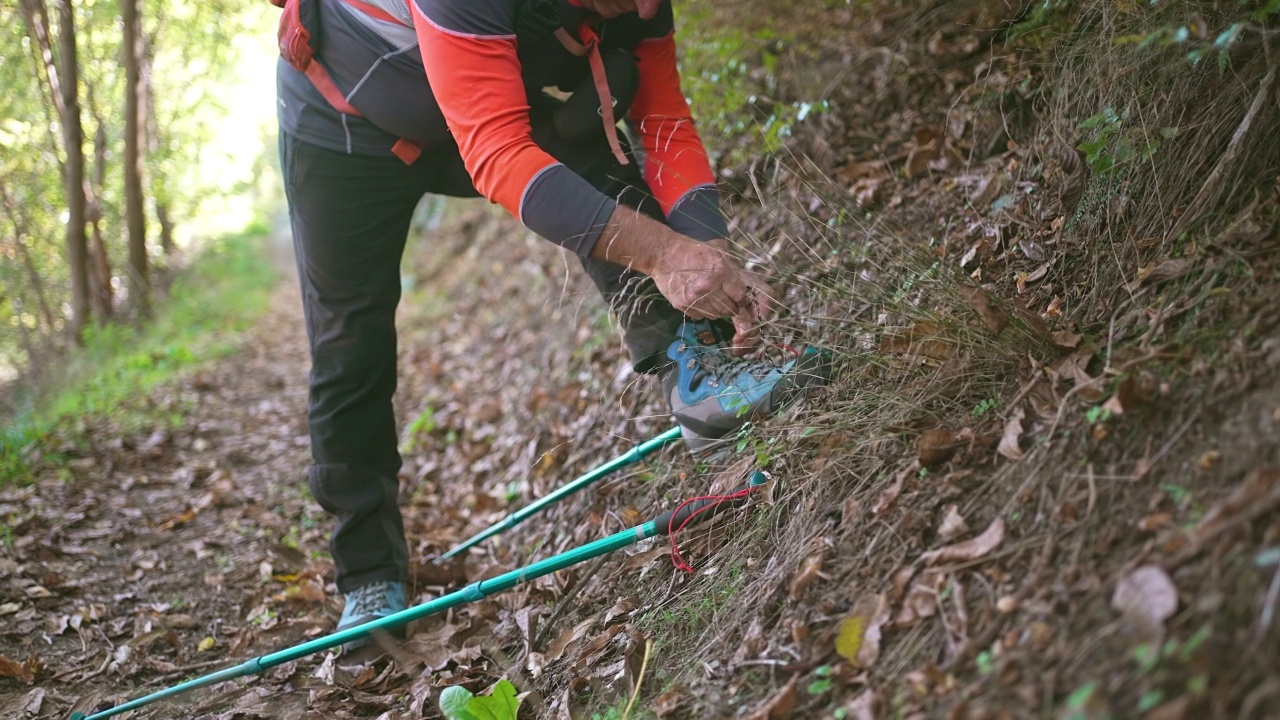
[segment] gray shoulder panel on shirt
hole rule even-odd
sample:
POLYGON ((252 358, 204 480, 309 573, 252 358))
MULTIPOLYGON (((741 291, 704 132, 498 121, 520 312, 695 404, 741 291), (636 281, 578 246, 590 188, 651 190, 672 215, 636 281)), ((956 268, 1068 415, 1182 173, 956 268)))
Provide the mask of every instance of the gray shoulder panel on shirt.
POLYGON ((514 35, 515 0, 413 0, 420 11, 435 25, 449 33, 467 36, 483 37, 508 37, 514 35))

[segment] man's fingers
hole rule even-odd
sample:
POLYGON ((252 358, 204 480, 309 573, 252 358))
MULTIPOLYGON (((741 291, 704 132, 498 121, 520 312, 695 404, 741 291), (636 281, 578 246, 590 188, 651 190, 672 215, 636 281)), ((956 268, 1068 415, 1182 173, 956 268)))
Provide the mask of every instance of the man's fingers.
POLYGON ((735 329, 735 333, 732 343, 732 350, 735 355, 743 355, 752 349, 756 342, 756 324, 753 311, 745 310, 733 316, 732 321, 735 329))

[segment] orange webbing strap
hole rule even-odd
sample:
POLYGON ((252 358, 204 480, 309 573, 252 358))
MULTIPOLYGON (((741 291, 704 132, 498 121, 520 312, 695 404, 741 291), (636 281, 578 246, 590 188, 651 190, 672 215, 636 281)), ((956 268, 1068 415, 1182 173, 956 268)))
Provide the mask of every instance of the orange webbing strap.
POLYGON ((397 24, 402 26, 406 25, 400 19, 392 15, 384 9, 362 1, 363 0, 343 0, 349 5, 372 17, 383 21, 397 24))
MULTIPOLYGON (((355 107, 350 104, 334 82, 332 78, 320 62, 314 59, 308 65, 304 73, 329 104, 341 113, 359 117, 364 117, 355 107)), ((402 137, 398 139, 391 149, 392 153, 407 165, 412 165, 419 157, 422 151, 421 146, 415 142, 402 137)))
POLYGON ((352 106, 336 85, 327 71, 319 61, 313 59, 307 66, 304 72, 307 77, 330 105, 340 112, 358 117, 362 117, 361 113, 352 106))
POLYGON ((392 153, 406 165, 412 165, 420 156, 422 152, 422 147, 417 143, 402 137, 398 139, 391 149, 392 153))
POLYGON ((604 65, 599 49, 599 38, 592 29, 584 25, 581 32, 588 36, 585 44, 578 41, 563 27, 557 29, 554 34, 564 47, 571 53, 577 56, 587 55, 600 105, 600 111, 608 143, 616 159, 623 165, 628 165, 629 161, 621 147, 616 125, 617 121, 613 114, 614 100, 609 87, 604 65))

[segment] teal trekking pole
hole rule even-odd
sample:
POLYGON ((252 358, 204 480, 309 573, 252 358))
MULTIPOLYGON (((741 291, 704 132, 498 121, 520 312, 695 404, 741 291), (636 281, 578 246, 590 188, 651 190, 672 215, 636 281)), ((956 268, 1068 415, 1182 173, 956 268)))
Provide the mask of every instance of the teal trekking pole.
POLYGON ((435 562, 439 563, 462 553, 487 539, 514 527, 545 508, 585 488, 624 467, 637 463, 662 447, 681 438, 680 426, 676 426, 656 437, 607 462, 504 518, 438 557, 435 562))
POLYGON ((270 668, 383 631, 399 628, 413 621, 443 612, 454 607, 479 600, 540 577, 609 553, 664 532, 673 533, 692 523, 706 520, 725 509, 740 506, 759 487, 768 481, 763 471, 752 471, 748 483, 727 494, 690 500, 648 522, 546 559, 492 578, 473 583, 458 591, 362 625, 256 658, 235 666, 194 679, 114 707, 87 715, 81 712, 72 713, 69 720, 101 720, 200 688, 262 672, 270 668))

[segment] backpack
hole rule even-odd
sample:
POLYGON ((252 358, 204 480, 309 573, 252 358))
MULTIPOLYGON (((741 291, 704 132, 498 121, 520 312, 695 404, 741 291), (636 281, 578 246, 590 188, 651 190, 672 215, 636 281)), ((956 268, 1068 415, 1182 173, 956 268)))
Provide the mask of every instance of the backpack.
MULTIPOLYGON (((344 114, 360 117, 364 117, 346 98, 322 64, 313 59, 321 46, 322 33, 319 0, 269 0, 271 4, 282 9, 277 32, 278 44, 281 57, 292 67, 305 75, 316 89, 334 109, 344 114)), ((417 143, 402 137, 393 144, 391 152, 407 165, 413 164, 421 154, 421 146, 417 143)), ((357 0, 345 0, 357 6, 365 4, 357 0)))
MULTIPOLYGON (((591 127, 603 127, 611 150, 622 166, 629 164, 618 139, 615 121, 626 112, 639 84, 638 67, 630 53, 617 50, 601 53, 599 39, 588 27, 586 45, 580 43, 560 26, 551 0, 528 0, 517 7, 517 24, 522 31, 554 35, 570 53, 588 58, 591 70, 590 76, 555 115, 556 130, 567 138, 576 139, 590 132, 591 127)), ((322 64, 313 59, 321 46, 322 34, 319 0, 268 0, 282 10, 277 35, 281 57, 291 66, 304 74, 332 107, 343 114, 364 117, 346 98, 322 64)), ((400 137, 390 150, 406 164, 413 164, 421 154, 421 145, 400 137)), ((372 14, 382 12, 359 0, 343 0, 349 4, 372 14)))

